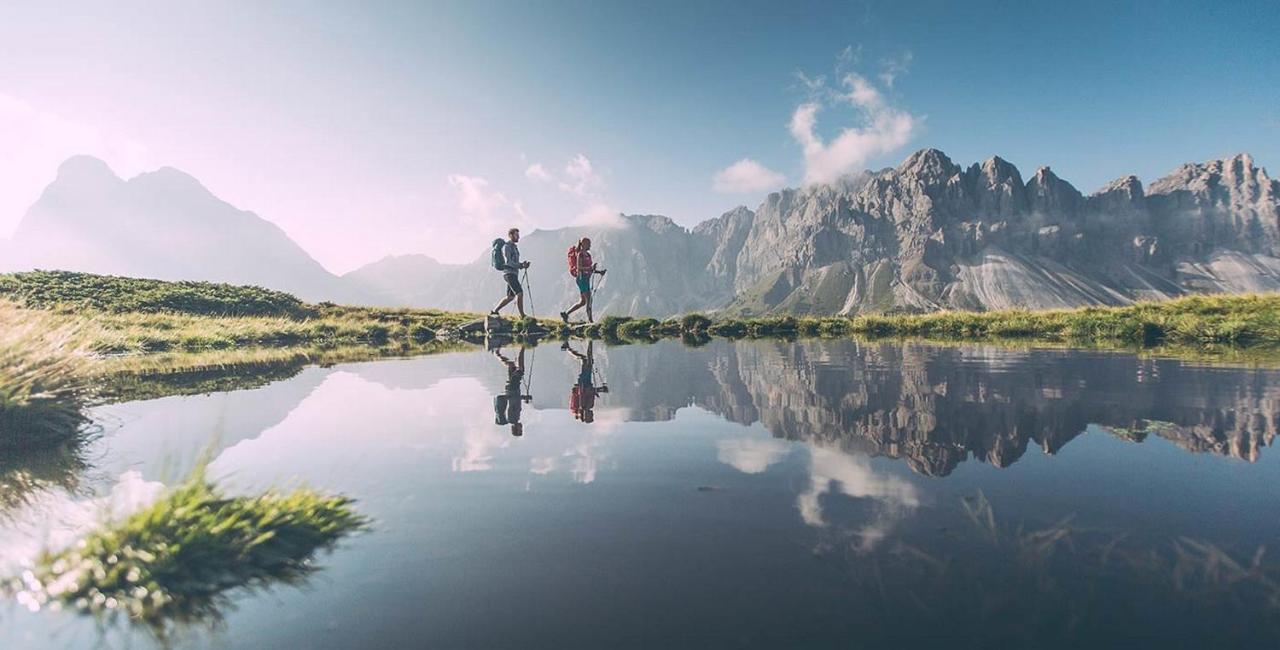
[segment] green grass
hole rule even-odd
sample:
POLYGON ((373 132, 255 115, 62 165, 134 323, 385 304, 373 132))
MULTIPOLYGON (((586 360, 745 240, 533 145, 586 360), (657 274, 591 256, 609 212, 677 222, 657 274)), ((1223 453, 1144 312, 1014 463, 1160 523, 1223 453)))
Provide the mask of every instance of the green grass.
POLYGON ((255 287, 203 282, 175 282, 59 271, 34 271, 0 276, 0 294, 35 308, 69 307, 116 313, 179 313, 227 316, 270 316, 300 319, 317 316, 317 308, 287 293, 255 287))
POLYGON ((54 602, 87 613, 105 616, 120 612, 136 620, 158 625, 172 620, 200 620, 215 616, 228 590, 301 580, 313 570, 312 557, 348 534, 367 527, 369 521, 355 511, 352 499, 299 488, 288 493, 270 492, 257 496, 227 496, 198 469, 190 478, 163 494, 155 503, 119 521, 108 521, 70 548, 41 552, 30 572, 9 581, 9 589, 26 605, 54 602))
POLYGON ((261 346, 320 346, 385 345, 391 342, 423 343, 435 339, 438 333, 479 317, 475 314, 426 309, 371 308, 335 305, 330 303, 308 304, 286 293, 258 288, 200 282, 170 282, 66 272, 35 272, 0 275, 0 296, 30 309, 45 311, 82 321, 91 349, 103 354, 215 350, 261 346))
POLYGON ((1053 341, 1115 343, 1150 347, 1158 345, 1208 346, 1215 345, 1246 346, 1280 344, 1280 294, 1256 295, 1213 295, 1193 296, 1162 302, 1147 302, 1121 307, 1089 307, 1077 309, 1036 311, 1017 310, 988 312, 944 312, 920 315, 854 317, 849 323, 849 332, 869 336, 915 337, 960 340, 1017 339, 1037 339, 1053 341))
POLYGON ((1159 349, 1174 353, 1204 351, 1219 355, 1235 350, 1262 350, 1280 346, 1280 294, 1200 295, 1159 302, 1146 302, 1120 307, 1094 307, 1041 311, 1015 310, 984 312, 953 311, 916 315, 881 315, 810 317, 779 316, 711 319, 699 313, 659 322, 654 319, 608 317, 596 328, 580 332, 583 336, 632 340, 709 335, 727 338, 815 336, 855 336, 867 339, 892 338, 915 338, 938 341, 1031 342, 1079 346, 1159 349))
MULTIPOLYGON (((257 288, 194 282, 176 283, 58 272, 0 275, 0 300, 6 297, 29 307, 80 319, 92 349, 100 353, 227 350, 257 347, 326 347, 422 344, 452 332, 479 315, 426 309, 386 309, 305 303, 289 295, 257 288)), ((1179 347, 1190 348, 1280 346, 1280 294, 1263 295, 1209 295, 1123 306, 1040 311, 944 312, 919 315, 863 315, 852 317, 802 317, 712 318, 698 313, 666 320, 609 316, 596 325, 572 331, 559 322, 533 319, 512 323, 515 335, 535 335, 540 329, 559 336, 578 335, 609 340, 651 341, 659 338, 709 335, 725 337, 859 336, 864 338, 907 337, 951 341, 1024 340, 1096 346, 1179 347)), ((465 340, 483 339, 483 333, 459 334, 465 340)))
POLYGON ((84 400, 89 390, 88 375, 94 361, 85 353, 81 327, 75 322, 19 308, 11 303, 0 301, 0 451, 11 454, 13 450, 37 448, 66 442, 77 435, 86 421, 83 411, 84 400))

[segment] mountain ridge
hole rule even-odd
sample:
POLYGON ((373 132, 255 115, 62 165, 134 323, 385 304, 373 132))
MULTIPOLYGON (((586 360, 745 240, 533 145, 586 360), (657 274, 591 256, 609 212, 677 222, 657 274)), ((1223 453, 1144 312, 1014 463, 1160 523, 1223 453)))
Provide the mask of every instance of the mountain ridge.
MULTIPOLYGON (((1025 180, 1017 166, 997 156, 961 167, 940 150, 928 148, 911 153, 898 166, 846 176, 831 183, 784 189, 767 195, 755 210, 741 205, 688 229, 661 215, 621 215, 615 228, 570 227, 529 232, 521 243, 525 259, 532 260, 530 296, 543 313, 577 293, 563 267, 564 251, 582 236, 592 236, 597 259, 611 271, 597 297, 597 313, 664 316, 681 312, 717 310, 746 316, 771 313, 832 314, 949 309, 1038 308, 1121 303, 1200 292, 1280 290, 1280 185, 1247 154, 1183 165, 1146 186, 1134 175, 1121 176, 1087 195, 1043 165, 1025 180)), ((61 268, 165 279, 198 279, 270 286, 316 300, 487 311, 502 293, 502 282, 483 254, 469 264, 447 265, 421 254, 388 256, 340 276, 328 272, 274 223, 221 201, 190 175, 169 166, 122 181, 100 160, 78 155, 60 165, 58 177, 23 218, 5 256, 19 267, 61 268)))

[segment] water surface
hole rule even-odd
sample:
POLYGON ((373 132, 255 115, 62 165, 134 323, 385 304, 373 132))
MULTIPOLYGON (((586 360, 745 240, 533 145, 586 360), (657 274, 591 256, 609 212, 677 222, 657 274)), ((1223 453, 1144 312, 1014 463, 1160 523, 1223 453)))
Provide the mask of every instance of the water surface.
MULTIPOLYGON (((320 570, 306 585, 235 591, 218 619, 170 630, 175 645, 202 647, 795 647, 1158 646, 1273 647, 1280 638, 1280 572, 1270 553, 1280 534, 1280 467, 1271 445, 1280 413, 1280 371, 1096 352, 841 341, 716 341, 696 349, 673 342, 613 347, 559 344, 297 369, 228 391, 98 406, 92 413, 103 435, 56 480, 37 482, 19 499, 5 499, 0 527, 0 564, 20 567, 43 543, 68 544, 107 507, 126 512, 178 479, 209 449, 212 473, 235 492, 301 483, 354 496, 374 527, 316 559, 320 570)), ((12 604, 0 609, 0 647, 145 647, 159 643, 152 630, 118 621, 104 625, 69 611, 32 613, 12 604)))

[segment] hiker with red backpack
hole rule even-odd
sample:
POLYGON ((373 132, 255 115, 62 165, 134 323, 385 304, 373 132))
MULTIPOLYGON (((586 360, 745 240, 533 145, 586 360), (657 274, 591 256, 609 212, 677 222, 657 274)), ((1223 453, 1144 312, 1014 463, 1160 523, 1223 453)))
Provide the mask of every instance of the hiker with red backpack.
POLYGON ((567 325, 571 313, 585 306, 589 323, 593 322, 591 278, 595 274, 605 275, 606 270, 598 269, 590 254, 591 239, 584 237, 574 246, 569 249, 567 254, 569 274, 574 278, 580 297, 578 302, 565 311, 559 312, 562 319, 567 325))

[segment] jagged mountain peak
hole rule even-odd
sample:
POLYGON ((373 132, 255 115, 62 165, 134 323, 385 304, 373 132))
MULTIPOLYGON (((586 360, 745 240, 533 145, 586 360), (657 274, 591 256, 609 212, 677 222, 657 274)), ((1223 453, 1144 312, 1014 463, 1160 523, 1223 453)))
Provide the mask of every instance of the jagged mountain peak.
POLYGON ((1231 188, 1254 185, 1270 185, 1272 181, 1264 169, 1255 166, 1253 157, 1247 153, 1240 153, 1227 158, 1215 159, 1197 163, 1185 163, 1166 176, 1152 183, 1149 187, 1149 193, 1169 193, 1180 190, 1205 190, 1224 185, 1231 188))
POLYGON ((661 215, 643 214, 631 214, 633 215, 620 214, 619 216, 625 224, 638 227, 646 228, 655 232, 660 233, 676 230, 686 230, 669 217, 661 215))
POLYGON ((934 148, 926 148, 911 154, 896 170, 900 175, 917 177, 923 180, 944 181, 960 172, 960 167, 953 162, 944 152, 934 148))
POLYGON ((1022 184, 1022 177, 1017 167, 1008 161, 998 156, 993 156, 982 162, 980 168, 984 177, 993 184, 1008 181, 1022 184))
POLYGON ((1131 196, 1142 196, 1144 192, 1143 184, 1137 176, 1133 174, 1118 178, 1109 182, 1091 194, 1091 196, 1098 196, 1115 192, 1122 192, 1131 196))

